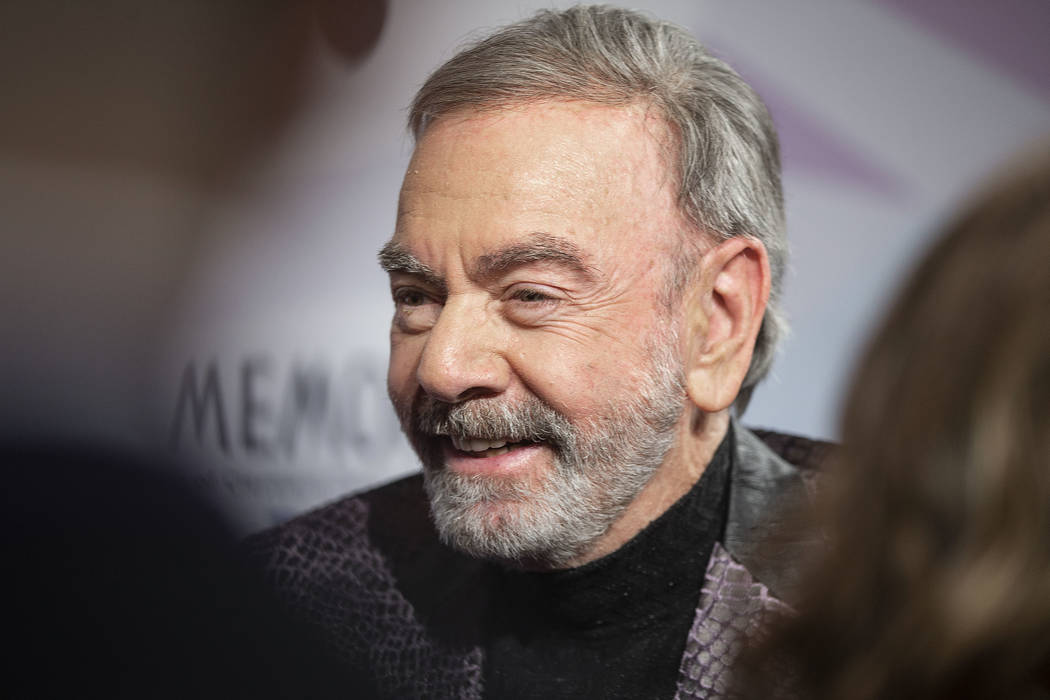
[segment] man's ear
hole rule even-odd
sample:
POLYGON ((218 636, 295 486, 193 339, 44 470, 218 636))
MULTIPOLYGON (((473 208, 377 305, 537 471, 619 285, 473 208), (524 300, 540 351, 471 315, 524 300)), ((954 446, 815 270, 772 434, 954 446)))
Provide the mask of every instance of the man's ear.
POLYGON ((741 236, 728 239, 709 249, 701 259, 692 291, 685 296, 684 361, 687 394, 694 405, 705 412, 712 413, 728 408, 734 401, 749 368, 756 338, 759 331, 770 292, 771 278, 767 252, 763 244, 755 239, 741 236))

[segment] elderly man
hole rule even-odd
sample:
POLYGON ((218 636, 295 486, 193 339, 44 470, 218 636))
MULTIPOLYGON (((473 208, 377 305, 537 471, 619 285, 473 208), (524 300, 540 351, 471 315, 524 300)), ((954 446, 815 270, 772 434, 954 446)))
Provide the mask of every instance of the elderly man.
MULTIPOLYGON (((315 511, 254 539, 253 547, 291 608, 321 630, 340 659, 370 675, 375 686, 388 697, 719 697, 726 689, 728 664, 746 633, 783 604, 798 546, 766 551, 757 546, 776 528, 775 511, 804 497, 802 474, 734 420, 769 367, 783 325, 775 307, 785 258, 777 141, 767 110, 741 78, 681 29, 631 12, 601 7, 545 12, 504 29, 455 56, 433 74, 416 96, 409 120, 417 145, 402 186, 395 233, 380 253, 394 302, 388 388, 404 429, 423 464, 423 473, 315 511)), ((766 435, 803 459, 817 456, 807 441, 766 435)))

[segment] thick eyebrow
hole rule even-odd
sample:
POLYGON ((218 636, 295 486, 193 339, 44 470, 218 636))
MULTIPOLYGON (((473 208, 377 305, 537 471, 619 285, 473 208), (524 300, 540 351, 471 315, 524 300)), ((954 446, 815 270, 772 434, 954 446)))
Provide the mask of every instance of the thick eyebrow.
POLYGON ((493 252, 480 256, 475 265, 475 274, 481 279, 491 279, 518 267, 534 263, 551 263, 567 268, 589 280, 593 279, 595 275, 594 269, 587 264, 579 247, 573 242, 561 237, 545 233, 533 233, 527 242, 513 244, 493 252))
POLYGON ((398 243, 392 240, 382 247, 378 254, 379 265, 388 273, 400 273, 420 277, 424 282, 442 292, 446 290, 447 286, 444 279, 431 268, 423 263, 414 255, 405 249, 398 243))

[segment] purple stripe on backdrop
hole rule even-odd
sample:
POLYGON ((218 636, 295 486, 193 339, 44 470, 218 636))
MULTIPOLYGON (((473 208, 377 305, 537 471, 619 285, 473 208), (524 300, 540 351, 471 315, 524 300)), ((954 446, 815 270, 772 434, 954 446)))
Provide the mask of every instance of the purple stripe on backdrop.
POLYGON ((1042 96, 1050 98, 1050 0, 869 0, 876 4, 908 18, 924 30, 947 40, 1038 91, 1042 96))
POLYGON ((797 172, 853 185, 872 194, 891 199, 900 199, 907 196, 909 188, 906 182, 861 153, 825 126, 813 110, 805 108, 785 93, 771 86, 771 81, 763 79, 760 73, 731 59, 730 63, 759 94, 771 112, 780 140, 783 167, 786 175, 797 172))

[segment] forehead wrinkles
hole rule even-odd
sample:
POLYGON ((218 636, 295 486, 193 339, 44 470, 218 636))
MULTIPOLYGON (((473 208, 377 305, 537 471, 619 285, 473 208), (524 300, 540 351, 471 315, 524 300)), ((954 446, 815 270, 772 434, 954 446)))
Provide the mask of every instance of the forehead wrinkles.
POLYGON ((513 208, 516 204, 565 212, 567 206, 593 214, 608 214, 611 203, 631 204, 628 209, 637 213, 639 203, 650 209, 646 218, 652 218, 651 206, 673 212, 676 203, 673 172, 667 162, 669 130, 655 108, 639 105, 616 107, 561 101, 481 111, 464 109, 443 117, 429 127, 415 153, 404 183, 401 213, 410 215, 414 208, 410 200, 423 194, 462 200, 482 198, 513 208))

